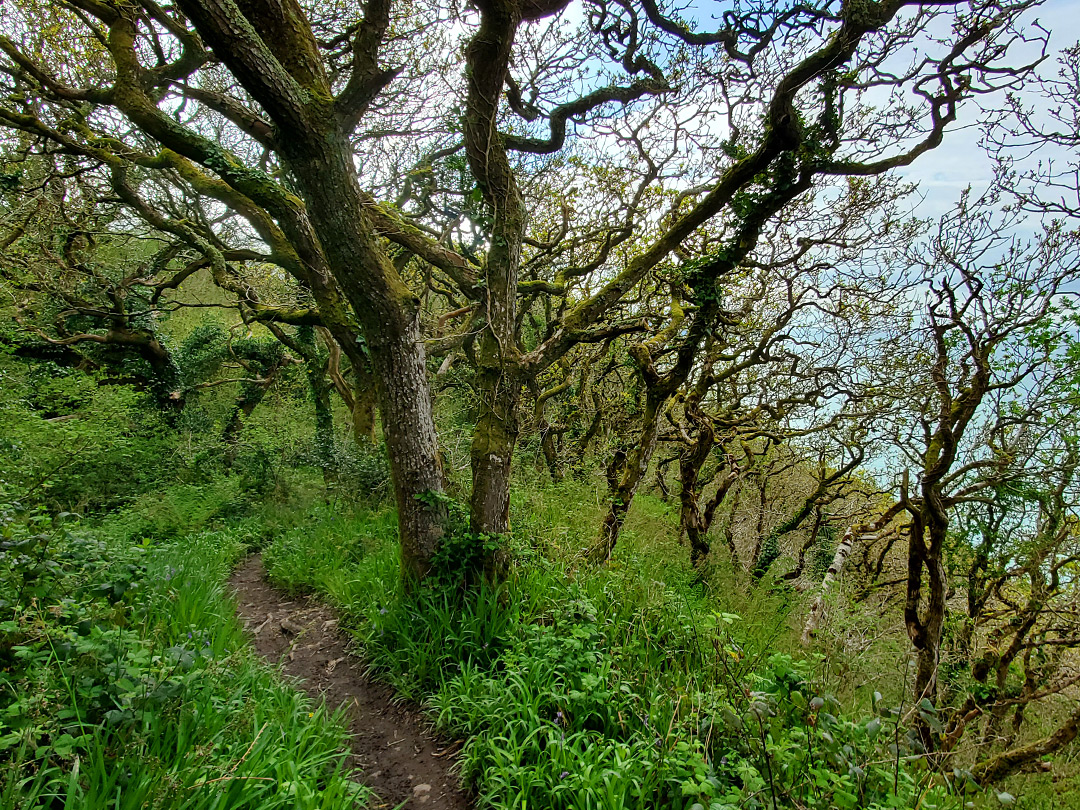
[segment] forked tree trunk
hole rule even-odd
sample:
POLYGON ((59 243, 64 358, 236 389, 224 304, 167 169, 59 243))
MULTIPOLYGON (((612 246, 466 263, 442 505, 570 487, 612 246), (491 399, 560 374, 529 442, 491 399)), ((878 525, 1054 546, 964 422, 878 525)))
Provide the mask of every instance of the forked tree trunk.
POLYGON ((667 396, 647 392, 642 427, 638 442, 628 455, 609 507, 602 524, 598 541, 589 551, 588 556, 591 561, 599 563, 609 559, 614 550, 631 504, 638 488, 645 475, 657 444, 659 410, 667 396))
MULTIPOLYGON (((945 617, 947 580, 942 557, 948 530, 948 514, 937 484, 938 476, 924 478, 921 486, 922 502, 914 505, 908 497, 907 470, 903 476, 901 501, 911 516, 908 544, 907 575, 904 614, 906 628, 916 653, 916 668, 913 698, 915 706, 927 701, 936 708, 938 695, 938 668, 945 617), (925 611, 920 615, 924 570, 926 574, 927 597, 925 611)), ((928 722, 917 716, 915 726, 927 753, 934 752, 937 740, 928 722)))
POLYGON ((897 503, 876 519, 873 523, 850 527, 839 542, 832 562, 820 586, 818 594, 810 609, 802 636, 803 646, 809 645, 811 638, 816 631, 823 615, 827 593, 840 574, 856 539, 866 544, 878 542, 885 527, 903 508, 903 503, 897 503))
MULTIPOLYGON (((927 528, 929 542, 923 555, 923 561, 927 574, 927 602, 920 632, 915 634, 912 640, 916 650, 916 675, 914 693, 916 703, 926 699, 936 706, 938 693, 938 668, 946 610, 947 579, 941 555, 947 530, 947 521, 932 521, 927 528)), ((933 743, 931 729, 920 723, 920 731, 929 751, 933 743)))
POLYGON ((697 421, 698 432, 693 444, 683 450, 679 458, 680 496, 680 523, 690 545, 690 559, 692 566, 696 568, 703 563, 710 551, 707 535, 708 529, 700 504, 701 487, 700 482, 701 470, 712 451, 715 438, 715 432, 709 420, 703 416, 697 421))

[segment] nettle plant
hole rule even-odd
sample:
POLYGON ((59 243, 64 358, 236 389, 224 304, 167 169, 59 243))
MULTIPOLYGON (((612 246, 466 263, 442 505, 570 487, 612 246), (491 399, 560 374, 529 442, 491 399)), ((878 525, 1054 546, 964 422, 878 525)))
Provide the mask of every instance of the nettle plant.
POLYGON ((142 584, 147 577, 140 546, 124 554, 109 553, 103 544, 77 531, 77 517, 64 512, 54 516, 13 504, 0 507, 0 762, 36 759, 43 765, 67 761, 91 744, 95 727, 103 724, 118 730, 142 725, 180 695, 191 678, 198 650, 194 647, 157 650, 132 627, 141 612, 142 584))

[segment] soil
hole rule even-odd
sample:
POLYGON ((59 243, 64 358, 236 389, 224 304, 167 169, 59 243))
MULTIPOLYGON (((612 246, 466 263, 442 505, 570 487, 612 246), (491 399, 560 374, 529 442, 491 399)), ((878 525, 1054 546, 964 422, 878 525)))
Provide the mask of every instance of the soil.
POLYGON ((261 557, 252 555, 239 566, 230 581, 235 592, 239 614, 250 634, 256 651, 271 662, 280 663, 284 674, 301 679, 298 686, 317 699, 324 698, 329 707, 345 706, 351 739, 348 764, 360 771, 360 780, 377 794, 370 808, 402 808, 408 810, 464 810, 472 805, 452 771, 457 743, 450 744, 433 737, 422 714, 414 707, 399 704, 390 688, 365 677, 363 661, 353 651, 348 635, 338 628, 337 616, 330 608, 306 597, 290 597, 270 585, 264 578, 261 557))

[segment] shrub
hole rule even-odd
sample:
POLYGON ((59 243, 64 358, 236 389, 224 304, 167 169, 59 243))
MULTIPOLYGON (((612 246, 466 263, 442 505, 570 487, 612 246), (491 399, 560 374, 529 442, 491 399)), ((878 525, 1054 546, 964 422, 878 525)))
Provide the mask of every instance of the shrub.
POLYGON ((244 545, 244 529, 206 531, 169 544, 102 542, 66 516, 7 505, 0 514, 0 807, 132 808, 350 808, 365 797, 365 788, 349 780, 343 761, 341 720, 284 685, 250 652, 221 584, 244 545))

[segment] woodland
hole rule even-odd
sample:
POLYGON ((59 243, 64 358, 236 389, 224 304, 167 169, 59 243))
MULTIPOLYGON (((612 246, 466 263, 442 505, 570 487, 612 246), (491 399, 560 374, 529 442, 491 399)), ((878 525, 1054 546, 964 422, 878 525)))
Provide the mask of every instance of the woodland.
POLYGON ((416 808, 372 791, 349 758, 343 711, 307 696, 251 649, 226 580, 255 551, 273 587, 333 608, 369 675, 421 710, 452 750, 461 783, 478 809, 1080 808, 1080 51, 1067 2, 549 0, 8 0, 0 6, 0 808, 416 808), (920 182, 919 166, 943 153, 983 169, 950 185, 920 182))

